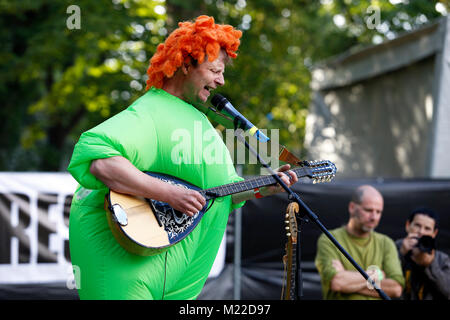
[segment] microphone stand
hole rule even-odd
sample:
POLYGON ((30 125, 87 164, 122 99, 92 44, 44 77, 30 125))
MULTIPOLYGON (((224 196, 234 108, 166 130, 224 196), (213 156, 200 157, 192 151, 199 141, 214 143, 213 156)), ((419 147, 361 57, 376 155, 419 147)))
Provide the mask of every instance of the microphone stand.
MULTIPOLYGON (((255 155, 258 160, 270 173, 278 183, 288 194, 288 199, 297 202, 302 210, 299 210, 300 215, 300 219, 307 217, 306 221, 311 219, 319 228, 332 242, 339 250, 357 270, 376 290, 381 298, 385 300, 392 300, 386 294, 368 275, 339 243, 320 221, 318 217, 302 200, 297 193, 293 192, 281 179, 267 163, 259 156, 258 152, 251 147, 242 135, 243 129, 236 129, 235 134, 236 138, 243 143, 250 152, 255 155)), ((297 261, 300 261, 300 257, 298 257, 301 251, 297 250, 297 261)), ((300 283, 300 286, 296 286, 300 289, 300 296, 302 293, 302 287, 300 283)), ((301 281, 302 281, 301 273, 296 278, 301 281)), ((297 249, 300 245, 300 241, 297 241, 297 249)))

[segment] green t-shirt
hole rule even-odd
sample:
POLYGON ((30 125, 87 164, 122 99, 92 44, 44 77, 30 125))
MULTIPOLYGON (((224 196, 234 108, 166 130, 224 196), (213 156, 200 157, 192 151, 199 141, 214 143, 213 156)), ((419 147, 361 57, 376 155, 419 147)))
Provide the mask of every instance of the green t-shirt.
MULTIPOLYGON (((330 232, 355 261, 360 265, 362 269, 366 270, 371 266, 375 265, 385 272, 387 278, 397 281, 400 285, 404 286, 404 279, 396 247, 393 241, 387 236, 373 231, 368 238, 359 238, 349 234, 343 226, 330 232)), ((357 271, 350 262, 323 233, 318 239, 315 263, 321 277, 323 299, 340 300, 364 300, 381 299, 358 294, 352 294, 330 291, 330 282, 337 272, 332 265, 332 260, 336 259, 340 261, 346 270, 357 271)))

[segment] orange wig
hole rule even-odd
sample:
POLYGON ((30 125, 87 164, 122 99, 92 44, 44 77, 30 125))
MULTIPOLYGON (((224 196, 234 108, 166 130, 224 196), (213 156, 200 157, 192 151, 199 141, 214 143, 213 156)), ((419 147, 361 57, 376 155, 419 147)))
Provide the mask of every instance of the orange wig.
POLYGON ((241 31, 235 29, 229 25, 225 25, 215 24, 213 17, 202 15, 197 18, 193 23, 188 21, 179 23, 177 28, 171 33, 164 43, 159 44, 156 52, 150 60, 150 65, 147 71, 148 77, 146 90, 152 87, 161 88, 164 83, 164 78, 171 78, 177 69, 184 63, 189 63, 191 59, 195 59, 199 64, 203 63, 206 55, 211 63, 219 56, 220 49, 224 49, 229 57, 234 58, 237 56, 236 51, 240 44, 241 31))

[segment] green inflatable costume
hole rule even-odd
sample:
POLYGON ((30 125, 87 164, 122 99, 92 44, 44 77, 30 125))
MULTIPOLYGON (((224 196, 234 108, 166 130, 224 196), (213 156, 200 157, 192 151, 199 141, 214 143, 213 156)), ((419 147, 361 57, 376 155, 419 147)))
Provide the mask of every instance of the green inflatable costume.
POLYGON ((148 257, 133 255, 122 248, 116 241, 109 229, 104 208, 104 201, 108 188, 89 171, 90 165, 94 159, 123 156, 140 170, 158 172, 178 177, 202 188, 208 188, 242 180, 236 173, 228 151, 222 140, 205 115, 191 105, 161 89, 150 88, 147 93, 126 109, 92 129, 82 134, 74 150, 68 170, 80 184, 73 197, 70 215, 69 230, 70 252, 80 299, 195 299, 201 291, 214 261, 226 227, 229 213, 245 203, 232 204, 231 196, 217 199, 203 217, 199 224, 186 238, 163 253, 148 257))

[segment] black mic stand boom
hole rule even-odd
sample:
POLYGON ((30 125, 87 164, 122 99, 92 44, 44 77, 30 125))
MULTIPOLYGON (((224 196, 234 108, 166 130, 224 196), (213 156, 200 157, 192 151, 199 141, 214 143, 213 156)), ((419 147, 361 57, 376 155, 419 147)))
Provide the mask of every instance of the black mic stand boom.
MULTIPOLYGON (((297 202, 302 210, 299 211, 303 214, 307 216, 310 220, 314 221, 319 228, 332 242, 341 252, 358 271, 375 289, 383 300, 392 300, 386 294, 368 275, 339 243, 320 221, 317 215, 313 212, 310 209, 302 200, 297 193, 293 192, 281 179, 273 169, 259 156, 258 152, 251 147, 245 139, 246 138, 242 135, 243 129, 235 129, 235 135, 258 160, 270 173, 278 183, 288 194, 289 200, 297 202)), ((300 241, 296 242, 299 246, 300 241)), ((298 253, 301 252, 297 249, 298 253)))

